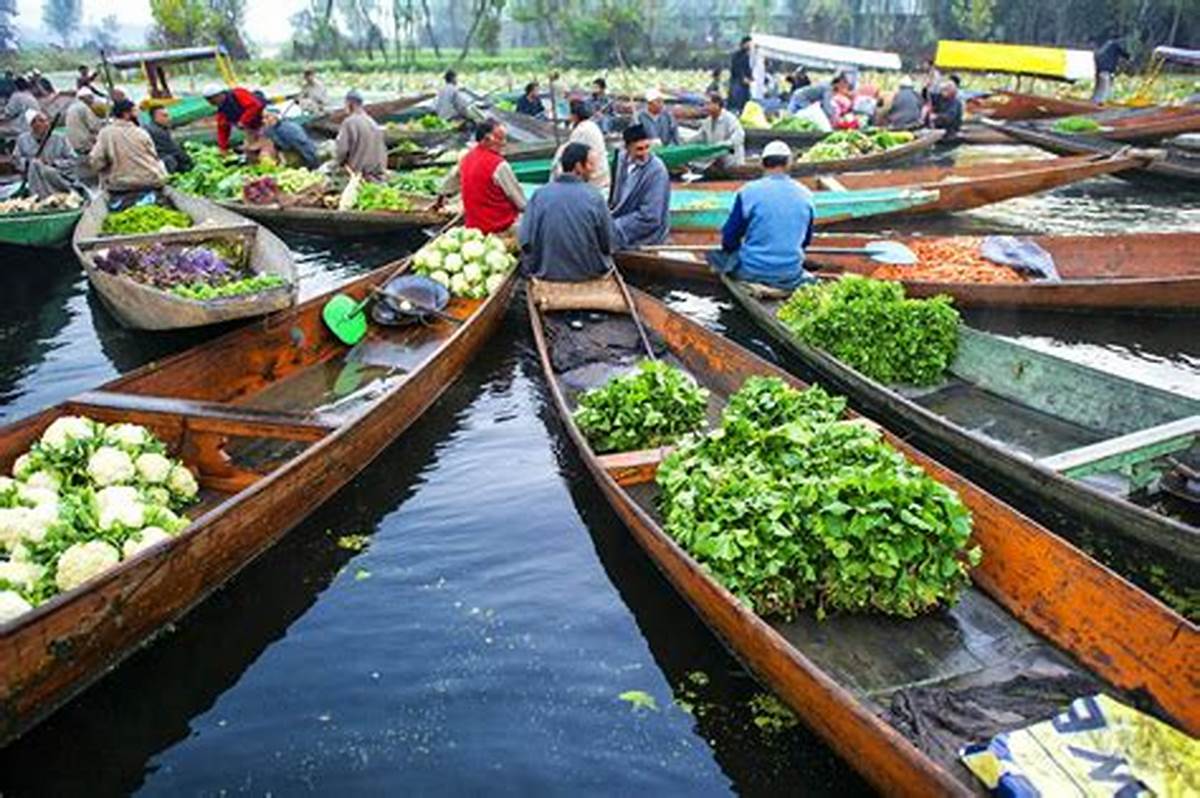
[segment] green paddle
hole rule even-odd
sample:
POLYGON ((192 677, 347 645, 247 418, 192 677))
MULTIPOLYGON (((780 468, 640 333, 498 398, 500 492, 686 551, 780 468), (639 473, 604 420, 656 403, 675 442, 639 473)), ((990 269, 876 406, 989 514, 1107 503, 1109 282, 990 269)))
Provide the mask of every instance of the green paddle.
POLYGON ((367 319, 363 311, 371 299, 370 295, 360 302, 345 294, 338 294, 328 301, 322 309, 322 317, 326 325, 337 338, 349 346, 355 345, 365 337, 368 327, 367 319))

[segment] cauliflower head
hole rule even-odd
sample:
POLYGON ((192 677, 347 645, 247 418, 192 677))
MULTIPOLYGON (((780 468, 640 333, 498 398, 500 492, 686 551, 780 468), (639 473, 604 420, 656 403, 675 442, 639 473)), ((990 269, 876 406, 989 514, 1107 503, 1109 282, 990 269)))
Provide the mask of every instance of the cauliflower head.
POLYGON ((41 579, 45 572, 45 567, 34 563, 11 561, 0 561, 0 583, 7 583, 11 586, 19 589, 29 591, 41 579))
POLYGON ((105 488, 96 494, 99 527, 106 532, 119 525, 131 529, 141 529, 145 524, 145 507, 136 488, 125 486, 115 486, 105 488))
POLYGON ((171 535, 161 528, 154 526, 147 526, 129 537, 122 546, 122 554, 124 559, 129 559, 142 551, 163 541, 171 539, 171 535))
POLYGON ((12 470, 12 476, 17 479, 23 479, 34 471, 34 465, 31 456, 27 453, 19 456, 14 462, 12 470))
POLYGON ((60 591, 68 591, 84 583, 117 565, 120 560, 120 553, 111 545, 99 539, 72 545, 61 554, 56 565, 55 583, 60 591))
POLYGON ((137 450, 144 446, 152 440, 152 435, 144 426, 127 423, 121 423, 110 426, 104 430, 103 439, 105 443, 112 444, 128 450, 137 450))
POLYGON ((25 484, 34 488, 40 488, 52 491, 58 493, 61 487, 61 478, 56 472, 47 469, 43 469, 34 472, 28 475, 25 480, 25 484))
POLYGON ((41 444, 52 450, 62 450, 74 440, 91 440, 95 435, 95 430, 93 422, 86 418, 77 416, 63 416, 52 422, 42 435, 41 444))
POLYGON ((32 606, 16 592, 11 590, 2 590, 0 594, 0 625, 7 623, 31 610, 32 606))
POLYGON ((165 456, 155 453, 146 453, 137 457, 135 465, 138 476, 147 483, 154 484, 160 484, 166 482, 172 468, 172 462, 165 456))
POLYGON ((87 467, 88 476, 99 486, 107 486, 131 481, 138 474, 133 461, 125 451, 111 446, 101 446, 89 459, 87 467))
POLYGON ((198 493, 199 487, 197 482, 191 471, 181 464, 172 467, 167 480, 167 486, 176 497, 182 500, 193 500, 198 493))

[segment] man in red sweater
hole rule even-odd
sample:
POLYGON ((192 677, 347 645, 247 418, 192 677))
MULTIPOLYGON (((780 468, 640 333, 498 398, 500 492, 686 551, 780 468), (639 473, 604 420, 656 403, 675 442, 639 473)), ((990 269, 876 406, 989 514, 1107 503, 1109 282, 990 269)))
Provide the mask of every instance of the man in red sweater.
POLYGON ((217 128, 217 142, 222 153, 228 150, 232 132, 235 127, 248 131, 257 132, 262 128, 262 114, 266 103, 256 94, 242 87, 214 86, 205 91, 205 96, 209 103, 217 108, 216 116, 217 128))
POLYGON ((506 130, 503 124, 493 119, 487 119, 477 126, 475 132, 476 144, 460 161, 447 177, 439 193, 439 199, 461 192, 466 227, 478 229, 485 233, 502 233, 513 227, 526 204, 525 196, 511 166, 504 157, 503 152, 506 140, 506 130))

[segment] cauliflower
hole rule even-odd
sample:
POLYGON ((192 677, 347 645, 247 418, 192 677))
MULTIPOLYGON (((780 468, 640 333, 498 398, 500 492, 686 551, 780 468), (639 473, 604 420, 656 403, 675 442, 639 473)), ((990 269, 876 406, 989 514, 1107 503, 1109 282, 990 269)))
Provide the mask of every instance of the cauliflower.
POLYGON ((424 253, 428 271, 436 271, 442 269, 444 257, 441 251, 431 246, 421 250, 418 254, 424 253))
POLYGON ((430 261, 430 251, 425 249, 420 249, 413 257, 413 268, 419 272, 427 273, 434 268, 430 261))
POLYGON ((451 277, 450 286, 450 290, 454 295, 464 297, 469 293, 470 287, 469 281, 461 274, 455 274, 451 277))
POLYGON ((124 486, 106 487, 96 494, 100 530, 107 531, 119 525, 132 529, 139 529, 145 525, 145 508, 136 488, 124 486))
POLYGON ((10 553, 10 560, 13 562, 32 562, 32 553, 24 543, 18 543, 12 546, 10 553))
POLYGON ((127 482, 133 479, 137 472, 133 461, 128 454, 120 449, 109 446, 102 446, 89 459, 87 467, 88 476, 99 486, 104 486, 127 482))
POLYGON ((50 526, 58 520, 57 505, 42 505, 34 508, 20 507, 0 509, 0 546, 15 552, 16 547, 24 541, 37 543, 43 540, 50 526))
POLYGON ((486 266, 489 272, 495 274, 502 274, 507 272, 509 267, 509 258, 507 254, 503 252, 492 251, 487 254, 485 261, 486 266))
POLYGON ((465 261, 476 261, 482 259, 485 255, 487 250, 483 242, 478 240, 468 240, 461 247, 461 255, 465 261))
POLYGON ((17 495, 17 482, 7 477, 0 476, 0 506, 9 506, 16 501, 17 495))
POLYGON ((191 500, 198 494, 199 486, 191 471, 182 465, 176 465, 170 471, 167 482, 167 486, 176 497, 185 500, 191 500))
POLYGON ((166 506, 170 504, 171 500, 171 496, 170 491, 165 487, 160 485, 156 485, 143 489, 143 498, 145 503, 152 506, 166 506))
POLYGON ((446 255, 457 254, 460 248, 460 243, 457 237, 449 234, 446 234, 436 240, 434 243, 440 251, 446 255))
POLYGON ((42 435, 41 444, 52 450, 61 450, 74 440, 91 440, 95 434, 93 423, 87 418, 75 416, 62 416, 55 420, 42 435))
POLYGON ((0 626, 13 620, 32 609, 31 605, 15 591, 8 590, 0 591, 0 626))
POLYGON ((507 253, 507 246, 504 240, 498 236, 490 235, 485 238, 484 244, 488 254, 495 252, 503 254, 507 253))
POLYGON ((45 488, 22 484, 18 486, 17 495, 18 500, 29 506, 37 506, 48 505, 57 506, 58 499, 58 495, 55 491, 45 488))
POLYGON ((118 564, 120 560, 120 553, 111 545, 99 539, 75 544, 65 550, 59 558, 56 565, 55 582, 60 591, 68 591, 99 575, 118 564))
POLYGON ((454 276, 461 271, 463 267, 463 258, 457 253, 446 254, 442 264, 444 271, 454 276))
POLYGON ((503 284, 506 278, 504 274, 491 274, 486 279, 485 283, 488 294, 495 293, 503 284))
POLYGON ((57 493, 61 486, 61 479, 58 474, 52 471, 43 469, 30 474, 24 481, 30 487, 46 489, 57 493))
POLYGON ((144 550, 172 537, 160 527, 148 526, 135 533, 126 540, 122 548, 123 559, 129 559, 144 550))
POLYGON ((171 460, 161 454, 153 453, 147 453, 139 456, 135 462, 137 473, 143 481, 153 484, 159 484, 167 481, 172 465, 171 460))
POLYGON ((17 479, 22 479, 32 473, 33 467, 31 456, 27 453, 18 457, 14 462, 12 470, 12 476, 17 479))
POLYGON ((483 278, 483 274, 482 270, 478 264, 472 262, 465 265, 462 272, 463 275, 469 283, 474 284, 481 282, 483 278))
POLYGON ((459 229, 458 227, 460 239, 465 242, 478 241, 483 241, 484 235, 482 231, 476 228, 463 227, 459 229))
POLYGON ((147 525, 161 528, 169 534, 176 534, 187 528, 191 522, 189 518, 177 514, 165 506, 152 506, 147 509, 145 517, 147 525))
POLYGON ((42 577, 46 570, 44 566, 26 562, 6 561, 0 561, 0 583, 6 583, 11 586, 26 591, 30 591, 42 577))
POLYGON ((436 282, 448 288, 450 283, 451 278, 449 274, 441 269, 430 273, 429 277, 436 282))
POLYGON ((106 443, 113 444, 127 450, 137 450, 151 441, 152 437, 149 431, 144 426, 126 423, 122 423, 108 427, 104 432, 103 438, 106 443))

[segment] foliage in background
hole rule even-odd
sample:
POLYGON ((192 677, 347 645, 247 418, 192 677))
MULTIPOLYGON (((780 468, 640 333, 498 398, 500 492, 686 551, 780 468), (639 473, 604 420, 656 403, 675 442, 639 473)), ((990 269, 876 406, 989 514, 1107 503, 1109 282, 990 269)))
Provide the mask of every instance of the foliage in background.
POLYGON ((82 0, 43 0, 42 13, 42 22, 47 29, 55 32, 64 47, 69 46, 75 33, 79 28, 82 11, 82 0))

